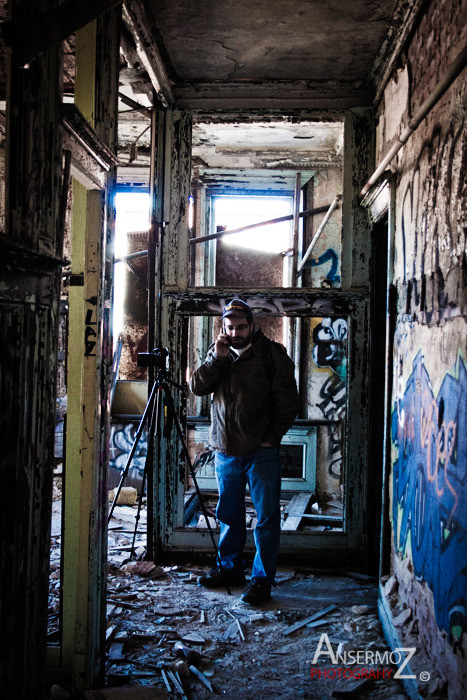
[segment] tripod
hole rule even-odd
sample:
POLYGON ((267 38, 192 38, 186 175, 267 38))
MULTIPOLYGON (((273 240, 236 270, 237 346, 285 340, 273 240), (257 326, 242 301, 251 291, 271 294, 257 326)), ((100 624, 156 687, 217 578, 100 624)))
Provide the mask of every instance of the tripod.
POLYGON ((196 474, 183 435, 181 425, 176 412, 170 386, 176 387, 185 392, 186 388, 168 378, 168 351, 164 348, 157 348, 151 353, 139 353, 138 358, 138 365, 148 367, 155 367, 156 373, 154 384, 137 430, 131 450, 112 503, 108 518, 108 523, 110 521, 124 481, 128 474, 133 457, 149 416, 151 414, 148 437, 148 447, 143 475, 142 484, 130 557, 132 559, 142 503, 142 496, 144 492, 154 438, 155 434, 160 435, 161 418, 163 399, 167 408, 167 418, 163 436, 167 439, 170 435, 172 424, 175 424, 177 434, 185 456, 207 526, 215 553, 217 566, 222 570, 222 566, 218 549, 196 478, 196 474))

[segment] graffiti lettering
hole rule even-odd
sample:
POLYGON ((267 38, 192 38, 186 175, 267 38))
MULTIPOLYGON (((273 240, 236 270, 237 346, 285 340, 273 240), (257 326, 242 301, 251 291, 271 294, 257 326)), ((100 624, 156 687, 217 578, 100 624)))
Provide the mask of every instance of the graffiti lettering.
POLYGON ((95 356, 97 354, 93 352, 97 341, 93 338, 97 338, 97 334, 93 327, 97 326, 97 321, 93 321, 93 315, 95 312, 95 308, 93 309, 88 309, 86 314, 85 325, 85 357, 95 356))
POLYGON ((326 420, 337 421, 328 427, 329 451, 331 458, 328 468, 329 475, 337 479, 341 477, 342 458, 341 447, 341 422, 345 415, 346 395, 346 357, 347 321, 343 318, 334 319, 326 317, 313 330, 313 360, 318 367, 329 367, 332 371, 322 385, 319 392, 320 402, 316 404, 326 420))
POLYGON ((433 592, 436 616, 439 626, 449 632, 451 641, 459 636, 459 630, 467 630, 467 602, 465 598, 467 587, 467 572, 464 566, 467 556, 467 372, 464 361, 459 356, 454 373, 446 374, 436 399, 422 354, 418 353, 413 363, 412 371, 404 391, 395 404, 392 420, 392 434, 397 456, 393 464, 393 513, 396 550, 412 556, 415 575, 426 581, 433 592))
POLYGON ((338 267, 338 254, 332 249, 328 249, 322 255, 317 258, 311 258, 304 264, 304 269, 319 266, 331 261, 331 266, 329 271, 322 283, 323 286, 331 287, 334 282, 338 284, 340 281, 340 277, 337 273, 338 267))

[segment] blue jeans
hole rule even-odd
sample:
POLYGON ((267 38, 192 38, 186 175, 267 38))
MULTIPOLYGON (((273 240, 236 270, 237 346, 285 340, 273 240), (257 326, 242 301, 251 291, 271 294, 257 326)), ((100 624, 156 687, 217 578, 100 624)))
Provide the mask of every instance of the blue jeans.
POLYGON ((238 457, 228 456, 220 452, 215 453, 215 466, 219 497, 216 515, 220 523, 219 554, 223 569, 243 573, 244 565, 242 554, 246 541, 245 502, 246 484, 248 483, 252 499, 257 515, 257 523, 254 534, 256 549, 252 570, 252 578, 263 578, 272 583, 276 569, 276 561, 280 537, 280 490, 281 468, 279 457, 279 449, 274 447, 262 447, 248 454, 238 457))

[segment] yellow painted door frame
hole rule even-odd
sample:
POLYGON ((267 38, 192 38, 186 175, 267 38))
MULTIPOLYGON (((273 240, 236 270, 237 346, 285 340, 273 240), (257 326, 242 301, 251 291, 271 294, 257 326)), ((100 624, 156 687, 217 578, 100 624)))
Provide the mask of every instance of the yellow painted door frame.
POLYGON ((65 488, 64 497, 62 657, 64 667, 72 673, 73 687, 89 687, 99 662, 100 649, 95 649, 91 641, 99 631, 100 626, 97 581, 93 574, 98 563, 94 560, 103 553, 94 549, 94 542, 98 536, 96 528, 100 522, 98 484, 97 478, 99 441, 97 413, 99 398, 99 366, 98 317, 101 268, 101 245, 103 225, 103 193, 98 190, 88 190, 74 179, 72 193, 72 273, 69 297, 68 393, 65 488))
MULTIPOLYGON (((108 222, 109 187, 114 183, 110 172, 106 189, 88 189, 76 180, 72 183, 71 273, 69 299, 68 396, 65 481, 64 485, 62 625, 61 665, 71 676, 73 690, 83 690, 103 683, 105 657, 106 583, 107 501, 106 452, 102 435, 107 418, 101 413, 106 404, 107 393, 108 357, 103 357, 111 344, 111 330, 103 319, 109 312, 106 296, 105 266, 109 231, 108 222)), ((105 82, 102 77, 111 61, 102 44, 106 26, 102 19, 90 23, 76 34, 76 62, 75 103, 91 127, 106 138, 106 129, 103 90, 116 91, 117 87, 102 86, 105 82), (105 117, 97 116, 101 111, 105 117)), ((118 48, 114 32, 109 38, 118 48)))

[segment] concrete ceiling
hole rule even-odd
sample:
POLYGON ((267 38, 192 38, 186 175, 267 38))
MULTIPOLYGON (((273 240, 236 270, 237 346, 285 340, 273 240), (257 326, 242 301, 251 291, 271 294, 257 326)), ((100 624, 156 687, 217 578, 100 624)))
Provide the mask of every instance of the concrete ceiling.
POLYGON ((343 123, 338 121, 334 122, 313 122, 306 120, 297 123, 285 119, 271 122, 254 121, 245 123, 240 121, 227 123, 195 122, 193 129, 193 146, 192 153, 194 165, 202 168, 247 169, 292 169, 299 170, 340 164, 343 144, 343 123))
POLYGON ((394 2, 385 0, 245 0, 142 0, 150 16, 153 34, 172 85, 178 105, 196 108, 223 106, 225 100, 246 107, 276 106, 281 102, 292 107, 344 108, 353 104, 362 104, 371 100, 370 70, 387 29, 394 2))

